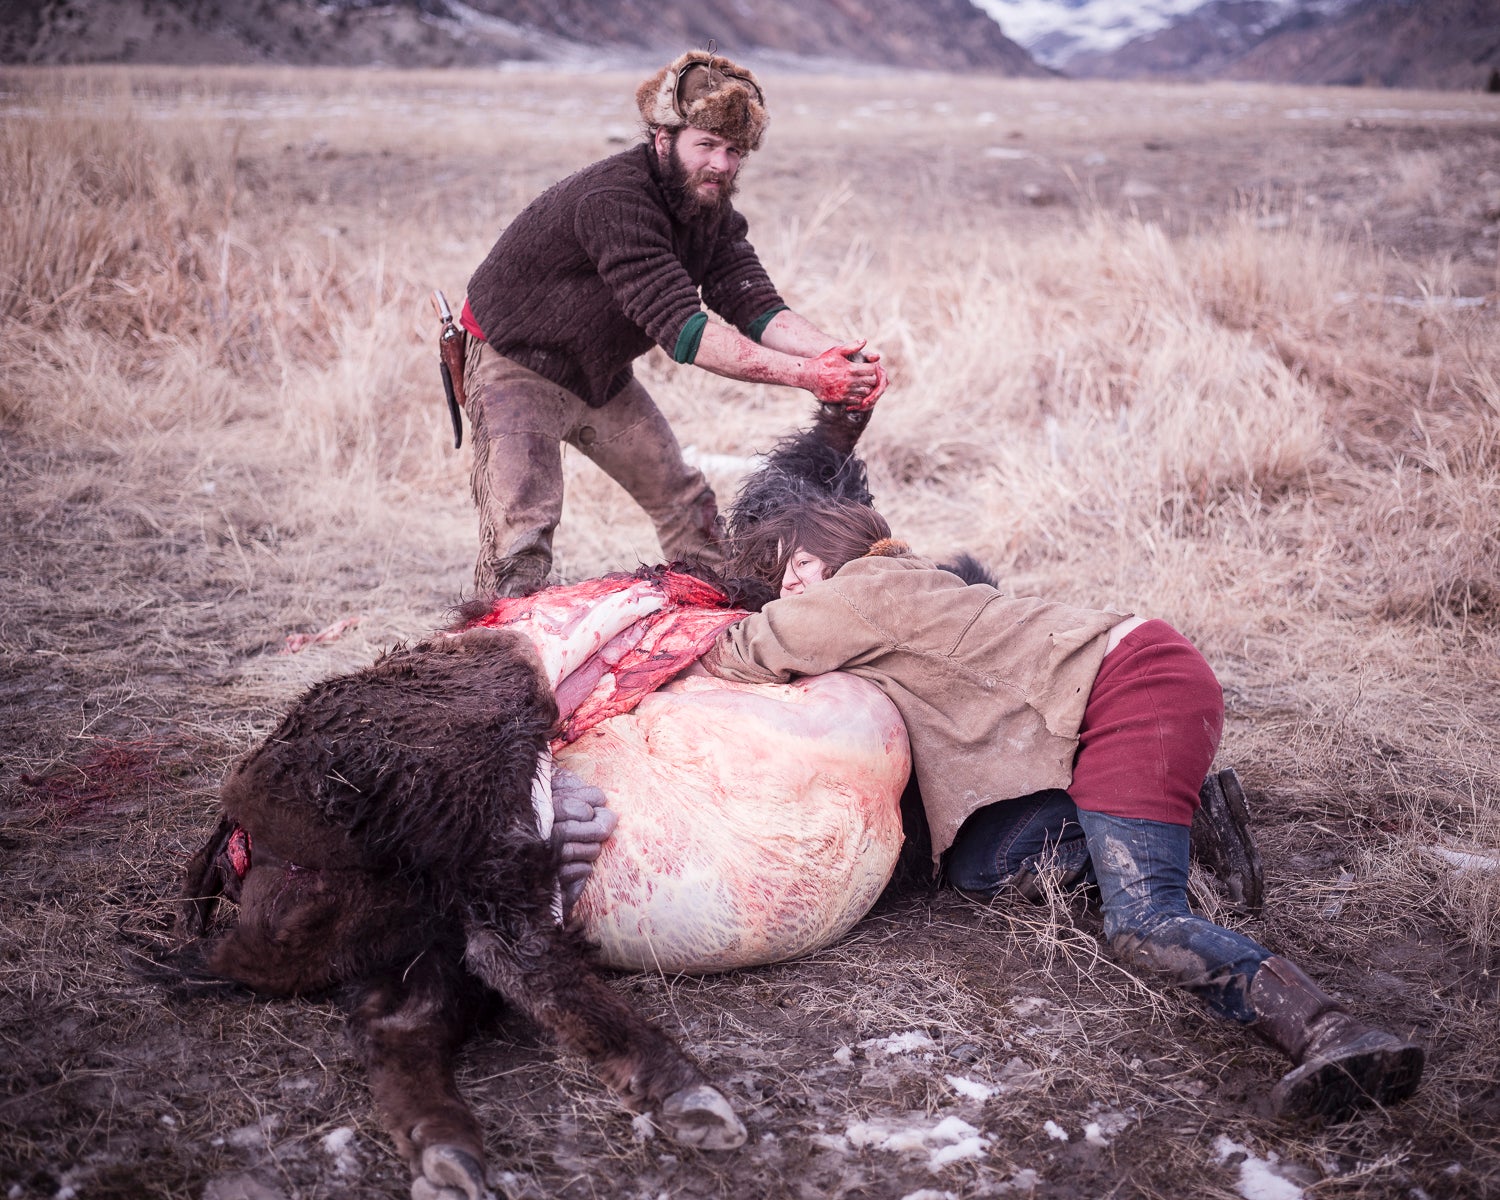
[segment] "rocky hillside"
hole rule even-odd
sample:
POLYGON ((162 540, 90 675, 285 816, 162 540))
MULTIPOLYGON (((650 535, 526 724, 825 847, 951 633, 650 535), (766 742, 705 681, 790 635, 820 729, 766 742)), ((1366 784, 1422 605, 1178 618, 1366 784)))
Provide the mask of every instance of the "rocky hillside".
POLYGON ((625 63, 715 41, 730 56, 796 58, 897 67, 992 71, 1017 76, 1049 73, 968 0, 672 0, 355 0, 0 0, 0 61, 34 63, 118 63, 472 66, 519 60, 625 63))
POLYGON ((1484 88, 1500 65, 1500 0, 1357 0, 1349 5, 1289 6, 1282 0, 1211 0, 1162 28, 1109 51, 1077 54, 1061 65, 1067 74, 1087 77, 1128 78, 1153 76, 1202 79, 1230 78, 1301 84, 1369 85, 1420 88, 1484 88))

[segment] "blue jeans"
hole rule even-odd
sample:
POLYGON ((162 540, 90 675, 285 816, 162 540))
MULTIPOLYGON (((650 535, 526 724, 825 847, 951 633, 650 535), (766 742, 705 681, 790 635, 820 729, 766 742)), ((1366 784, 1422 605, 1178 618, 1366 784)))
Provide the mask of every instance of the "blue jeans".
POLYGON ((1188 903, 1189 827, 1144 819, 1117 817, 1075 808, 1067 793, 1055 790, 992 804, 972 815, 961 829, 944 863, 948 882, 963 892, 988 898, 1007 884, 1026 894, 1023 879, 1053 861, 1066 878, 1082 878, 1076 867, 1081 853, 1099 887, 1106 940, 1115 956, 1129 965, 1147 970, 1186 990, 1219 1015, 1246 1024, 1256 1017, 1249 1000, 1250 981, 1270 952, 1251 939, 1191 913, 1188 903))
POLYGON ((1039 899, 1038 877, 1049 871, 1064 889, 1084 881, 1088 873, 1089 857, 1084 831, 1077 821, 1077 808, 1066 790, 1052 789, 986 806, 971 814, 960 829, 943 863, 947 882, 962 892, 983 899, 991 898, 1003 888, 1016 890, 1029 899, 1039 899))

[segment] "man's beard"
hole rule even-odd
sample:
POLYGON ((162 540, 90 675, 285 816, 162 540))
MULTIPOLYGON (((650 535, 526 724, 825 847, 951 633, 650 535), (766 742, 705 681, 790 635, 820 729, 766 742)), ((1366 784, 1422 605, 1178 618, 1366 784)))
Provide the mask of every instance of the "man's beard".
POLYGON ((701 168, 690 176, 678 153, 675 138, 670 144, 667 158, 663 166, 665 191, 670 208, 677 219, 688 224, 709 224, 728 213, 737 187, 736 180, 710 168, 701 168), (720 185, 714 198, 709 200, 702 199, 696 190, 699 184, 714 180, 720 185))

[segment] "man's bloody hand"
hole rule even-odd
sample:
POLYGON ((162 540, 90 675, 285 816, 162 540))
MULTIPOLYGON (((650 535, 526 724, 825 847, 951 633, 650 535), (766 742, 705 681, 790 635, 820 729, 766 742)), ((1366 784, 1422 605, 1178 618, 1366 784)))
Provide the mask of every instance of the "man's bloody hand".
POLYGON ((876 384, 861 398, 847 402, 843 405, 847 411, 862 412, 870 410, 887 388, 888 378, 883 368, 876 364, 876 384))
POLYGON ((887 378, 874 353, 868 359, 861 353, 866 343, 861 341, 853 344, 832 347, 815 357, 806 359, 807 380, 804 385, 820 402, 861 410, 870 407, 884 390, 887 378))

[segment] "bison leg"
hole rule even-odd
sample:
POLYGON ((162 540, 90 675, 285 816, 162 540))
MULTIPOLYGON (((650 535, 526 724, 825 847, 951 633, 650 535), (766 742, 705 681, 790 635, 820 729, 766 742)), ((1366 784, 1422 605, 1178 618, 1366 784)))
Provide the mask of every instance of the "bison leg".
POLYGON ((747 1132, 730 1105, 670 1038, 636 1013, 602 981, 585 960, 576 940, 559 927, 547 927, 509 937, 487 928, 470 929, 465 960, 476 975, 554 1037, 564 1047, 589 1059, 632 1109, 652 1111, 655 1123, 678 1142, 708 1150, 729 1150, 745 1143, 747 1132))
POLYGON ((378 1117, 413 1173, 412 1200, 480 1200, 487 1195, 482 1137, 475 1115, 458 1093, 453 1068, 453 1056, 478 1016, 472 981, 465 980, 456 958, 446 961, 441 950, 426 951, 407 971, 373 982, 350 1018, 353 1034, 364 1060, 378 1117))
POLYGON ((214 833, 190 861, 185 873, 179 896, 178 929, 189 936, 202 935, 210 925, 221 894, 232 900, 239 900, 240 879, 237 872, 230 868, 226 858, 228 847, 238 826, 232 818, 225 816, 220 821, 214 833))

